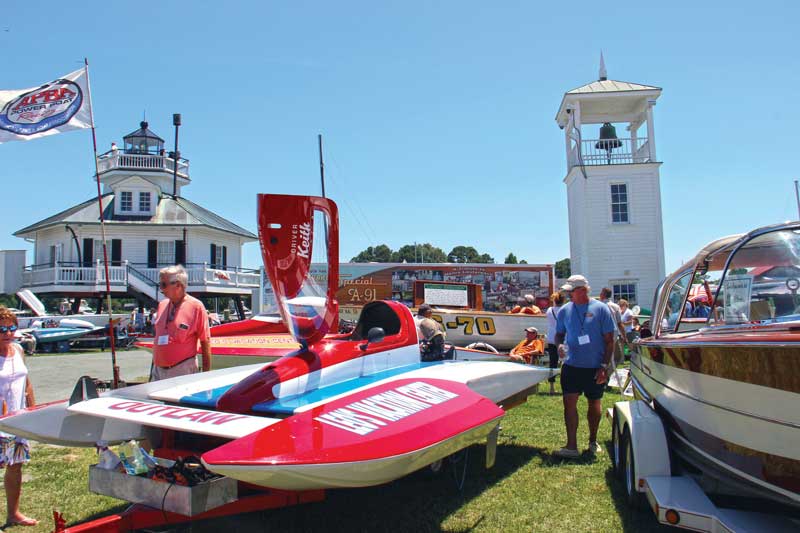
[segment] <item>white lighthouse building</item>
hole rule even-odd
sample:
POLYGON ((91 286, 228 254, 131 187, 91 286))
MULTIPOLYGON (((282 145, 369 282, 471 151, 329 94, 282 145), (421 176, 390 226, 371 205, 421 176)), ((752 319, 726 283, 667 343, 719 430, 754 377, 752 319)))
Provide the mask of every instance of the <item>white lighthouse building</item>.
POLYGON ((657 157, 653 111, 661 90, 657 87, 607 79, 602 54, 599 80, 568 91, 564 96, 555 119, 565 134, 567 166, 565 180, 568 196, 571 273, 586 275, 596 294, 603 285, 613 289, 613 299, 626 298, 633 304, 649 308, 658 284, 665 276, 665 268, 659 169, 661 164, 657 157))
MULTIPOLYGON (((158 285, 159 269, 178 263, 185 266, 189 277, 187 291, 197 297, 225 297, 233 299, 242 316, 241 297, 250 295, 259 283, 259 272, 241 267, 243 244, 257 240, 256 235, 183 196, 183 189, 190 184, 189 161, 164 149, 164 140, 149 129, 147 122, 142 122, 139 129, 125 136, 121 149, 113 142, 112 149, 98 157, 99 180, 103 188, 102 197, 111 297, 134 298, 143 306, 152 306, 161 297, 158 285)), ((74 298, 73 312, 78 312, 81 298, 97 298, 99 312, 106 289, 103 247, 99 205, 96 197, 90 197, 85 201, 19 230, 13 234, 34 243, 33 262, 22 271, 22 287, 41 294, 74 298)))

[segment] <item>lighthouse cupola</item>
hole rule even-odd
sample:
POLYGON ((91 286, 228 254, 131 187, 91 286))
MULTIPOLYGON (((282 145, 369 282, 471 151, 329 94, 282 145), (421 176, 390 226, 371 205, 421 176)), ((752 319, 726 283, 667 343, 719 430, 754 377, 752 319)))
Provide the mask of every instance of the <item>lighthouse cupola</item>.
POLYGON ((139 129, 123 137, 124 143, 124 152, 127 154, 144 154, 163 155, 164 145, 164 140, 150 130, 146 121, 141 121, 139 129))

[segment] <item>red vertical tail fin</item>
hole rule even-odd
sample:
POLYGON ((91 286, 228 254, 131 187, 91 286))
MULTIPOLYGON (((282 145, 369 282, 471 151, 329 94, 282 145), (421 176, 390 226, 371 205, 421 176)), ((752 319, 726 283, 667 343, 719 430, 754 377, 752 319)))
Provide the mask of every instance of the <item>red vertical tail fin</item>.
POLYGON ((298 342, 306 345, 315 343, 338 326, 338 304, 334 298, 338 285, 338 208, 334 202, 326 198, 305 196, 260 194, 258 198, 258 214, 260 242, 265 267, 277 299, 280 312, 285 324, 298 342), (327 264, 327 287, 320 285, 311 275, 312 254, 315 245, 325 247, 327 264), (315 229, 315 219, 319 221, 321 216, 324 226, 323 235, 318 235, 319 223, 315 229))

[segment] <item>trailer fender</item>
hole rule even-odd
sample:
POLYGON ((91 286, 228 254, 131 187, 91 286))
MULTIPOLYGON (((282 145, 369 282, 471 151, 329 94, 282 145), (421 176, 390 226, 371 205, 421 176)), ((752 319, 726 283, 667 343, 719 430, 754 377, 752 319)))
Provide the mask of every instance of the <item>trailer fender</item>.
POLYGON ((660 418, 648 404, 640 400, 629 401, 618 402, 614 405, 614 410, 617 427, 613 427, 611 431, 619 431, 618 435, 623 435, 625 428, 629 431, 636 470, 635 475, 637 480, 636 487, 637 491, 644 492, 643 478, 650 476, 671 476, 670 458, 665 429, 660 418))

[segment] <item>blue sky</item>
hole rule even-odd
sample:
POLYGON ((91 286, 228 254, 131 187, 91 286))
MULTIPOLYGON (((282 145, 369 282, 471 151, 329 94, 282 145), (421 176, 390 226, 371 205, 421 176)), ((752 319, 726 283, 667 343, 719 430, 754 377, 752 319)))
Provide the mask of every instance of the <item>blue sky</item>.
MULTIPOLYGON (((448 251, 455 245, 471 245, 501 261, 509 251, 535 264, 554 262, 569 255, 563 133, 553 120, 564 92, 597 79, 599 52, 604 51, 609 78, 663 87, 654 113, 661 172, 667 270, 672 270, 713 238, 797 217, 793 180, 800 177, 796 161, 800 63, 797 40, 799 4, 790 2, 674 2, 654 9, 651 3, 569 3, 446 1, 340 2, 162 2, 136 10, 121 2, 91 1, 31 13, 29 3, 5 0, 0 29, 0 89, 26 88, 80 68, 83 56, 89 58, 99 150, 137 128, 145 110, 152 129, 172 144, 171 113, 182 112, 181 152, 191 160, 192 182, 183 195, 254 232, 256 193, 319 194, 317 133, 324 134, 328 195, 340 204, 342 261, 370 245, 385 243, 395 249, 406 243, 428 241, 448 251)), ((87 129, 34 141, 0 144, 0 174, 6 199, 0 249, 19 249, 27 245, 12 232, 94 195, 91 134, 87 129)), ((244 266, 261 264, 257 245, 245 247, 244 266)))

